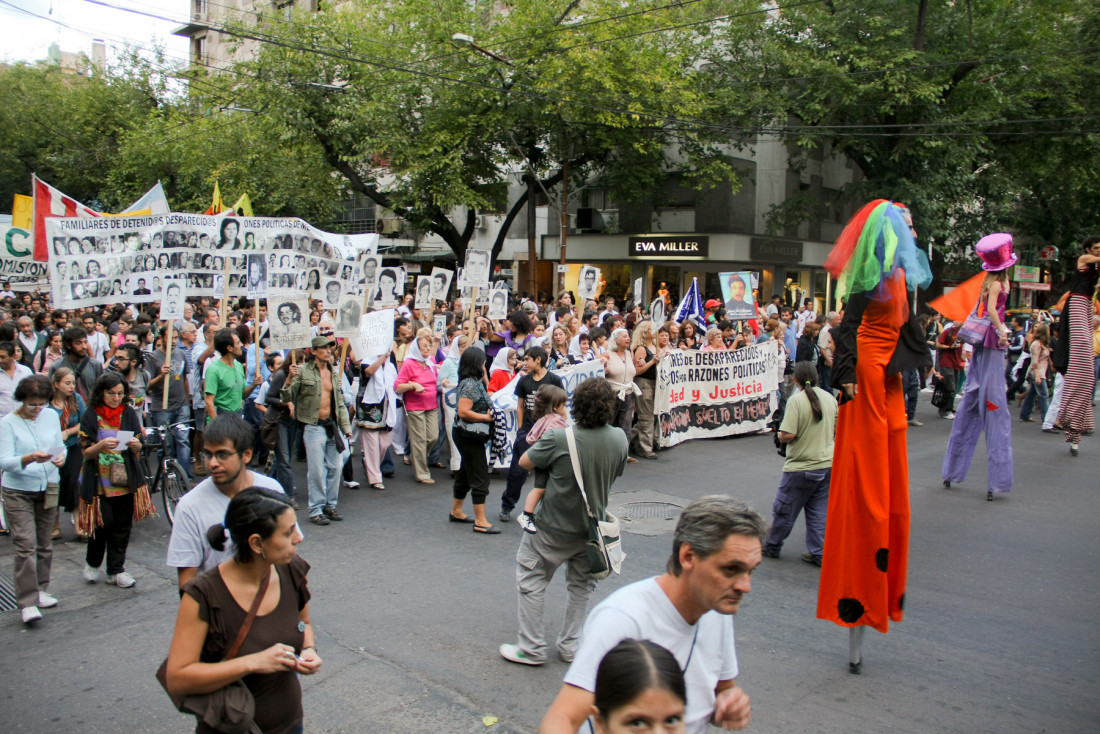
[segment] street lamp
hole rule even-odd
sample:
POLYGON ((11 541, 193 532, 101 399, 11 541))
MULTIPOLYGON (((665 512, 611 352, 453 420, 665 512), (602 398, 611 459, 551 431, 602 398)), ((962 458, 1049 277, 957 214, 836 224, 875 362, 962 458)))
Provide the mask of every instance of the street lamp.
MULTIPOLYGON (((531 298, 537 301, 537 270, 536 225, 535 207, 536 201, 536 182, 534 173, 529 169, 526 174, 528 198, 527 202, 528 212, 527 220, 528 238, 528 287, 531 298)), ((513 66, 512 62, 476 44, 472 36, 462 33, 454 33, 451 40, 457 46, 470 48, 484 55, 511 67, 513 66)), ((511 84, 505 84, 506 91, 511 84)))

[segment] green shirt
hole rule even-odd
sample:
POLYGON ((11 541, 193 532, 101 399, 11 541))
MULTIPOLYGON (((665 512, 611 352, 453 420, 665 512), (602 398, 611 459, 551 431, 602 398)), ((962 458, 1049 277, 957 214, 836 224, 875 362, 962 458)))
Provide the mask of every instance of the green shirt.
MULTIPOLYGON (((204 393, 214 396, 213 401, 218 414, 224 411, 236 413, 241 412, 243 401, 243 392, 245 385, 244 366, 235 360, 231 366, 225 364, 223 360, 219 358, 212 362, 206 370, 204 393)), ((212 418, 207 416, 207 423, 212 418)))
POLYGON ((837 402, 828 392, 818 387, 813 388, 823 409, 821 421, 815 421, 808 397, 801 390, 789 399, 786 405, 786 410, 778 431, 794 434, 797 438, 787 445, 787 455, 783 471, 790 472, 828 468, 832 466, 837 408, 837 402))
MULTIPOLYGON (((580 538, 588 536, 587 515, 571 463, 565 429, 553 429, 542 436, 526 453, 536 467, 547 470, 549 475, 545 494, 535 514, 535 523, 538 529, 560 535, 580 538)), ((592 430, 574 426, 579 462, 589 502, 596 517, 603 520, 610 488, 615 480, 622 475, 627 461, 628 447, 625 433, 615 426, 605 425, 592 430)))

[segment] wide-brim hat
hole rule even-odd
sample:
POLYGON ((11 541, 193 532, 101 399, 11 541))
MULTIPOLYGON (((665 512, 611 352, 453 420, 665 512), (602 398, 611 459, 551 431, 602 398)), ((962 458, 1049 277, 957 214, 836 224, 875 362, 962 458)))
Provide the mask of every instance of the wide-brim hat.
POLYGON ((1005 233, 994 233, 981 238, 976 245, 976 252, 983 262, 983 270, 990 272, 997 272, 1005 270, 1015 264, 1018 258, 1013 251, 1013 239, 1011 234, 1005 233))
POLYGON ((336 346, 336 342, 329 337, 321 336, 315 336, 311 342, 311 348, 315 349, 318 348, 322 348, 332 346, 336 346))

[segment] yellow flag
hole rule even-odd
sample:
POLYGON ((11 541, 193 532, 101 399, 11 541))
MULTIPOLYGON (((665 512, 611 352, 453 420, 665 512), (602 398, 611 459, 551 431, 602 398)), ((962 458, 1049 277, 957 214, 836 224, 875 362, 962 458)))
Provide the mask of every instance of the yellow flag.
POLYGON ((30 232, 32 225, 33 197, 15 194, 12 212, 12 226, 30 232))
POLYGON ((252 207, 249 196, 247 193, 241 195, 237 201, 231 208, 241 216, 252 217, 254 216, 252 207))
POLYGON ((150 207, 145 209, 135 210, 119 213, 102 213, 102 216, 107 217, 141 216, 147 216, 152 214, 150 207))
POLYGON ((219 186, 218 182, 216 180, 213 194, 211 207, 204 214, 218 214, 225 210, 225 207, 221 197, 219 186))

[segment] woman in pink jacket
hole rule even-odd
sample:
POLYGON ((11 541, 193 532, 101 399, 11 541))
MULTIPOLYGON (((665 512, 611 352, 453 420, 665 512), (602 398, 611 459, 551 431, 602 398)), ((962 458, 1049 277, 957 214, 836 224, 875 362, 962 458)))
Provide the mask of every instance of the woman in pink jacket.
POLYGON ((418 331, 415 339, 410 345, 394 384, 396 393, 403 395, 412 464, 416 479, 420 483, 435 484, 430 474, 427 458, 429 451, 438 440, 437 366, 429 356, 435 354, 438 344, 430 329, 425 327, 418 331))

